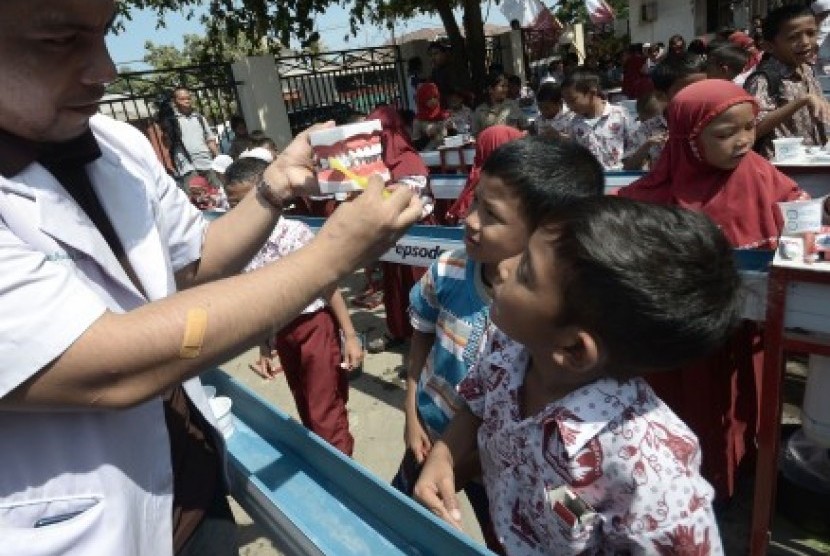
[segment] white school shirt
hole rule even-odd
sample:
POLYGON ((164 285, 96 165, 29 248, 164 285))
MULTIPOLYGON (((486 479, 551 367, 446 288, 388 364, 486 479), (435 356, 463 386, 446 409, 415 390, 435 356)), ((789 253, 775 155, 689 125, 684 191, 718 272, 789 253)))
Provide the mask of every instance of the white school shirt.
MULTIPOLYGON (((174 273, 199 257, 207 223, 158 162, 148 140, 134 127, 99 115, 91 118, 91 127, 102 151, 101 157, 87 166, 89 177, 147 295, 147 299, 135 288, 100 233, 56 179, 36 162, 9 180, 0 176, 0 322, 0 396, 6 395, 62 353, 106 310, 120 314, 176 292, 174 273)), ((168 433, 160 397, 126 410, 48 410, 0 411, 0 556, 117 554, 121 556, 172 554, 172 474, 168 433), (53 525, 33 527, 38 520, 79 512, 75 517, 53 525)), ((197 378, 184 383, 189 398, 215 428, 216 423, 197 378)))

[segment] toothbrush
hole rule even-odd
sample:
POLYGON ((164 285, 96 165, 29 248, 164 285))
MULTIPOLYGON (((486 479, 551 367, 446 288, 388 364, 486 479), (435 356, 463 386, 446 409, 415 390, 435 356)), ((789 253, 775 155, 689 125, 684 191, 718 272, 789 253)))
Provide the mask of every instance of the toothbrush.
MULTIPOLYGON (((353 171, 345 166, 340 160, 334 157, 329 157, 328 161, 330 168, 340 172, 349 179, 355 182, 356 185, 362 189, 366 188, 368 184, 368 178, 357 174, 353 171)), ((385 198, 389 197, 392 193, 388 190, 384 189, 383 196, 385 198)))

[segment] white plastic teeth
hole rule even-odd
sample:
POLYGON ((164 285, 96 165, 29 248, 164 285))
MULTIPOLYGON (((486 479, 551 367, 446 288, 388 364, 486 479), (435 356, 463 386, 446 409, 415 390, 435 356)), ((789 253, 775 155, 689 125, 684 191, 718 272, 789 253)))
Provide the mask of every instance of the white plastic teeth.
MULTIPOLYGON (((358 166, 370 164, 381 161, 382 157, 382 146, 378 143, 350 150, 332 157, 337 159, 346 167, 358 166)), ((320 169, 326 170, 330 168, 328 157, 319 157, 319 165, 320 169)))

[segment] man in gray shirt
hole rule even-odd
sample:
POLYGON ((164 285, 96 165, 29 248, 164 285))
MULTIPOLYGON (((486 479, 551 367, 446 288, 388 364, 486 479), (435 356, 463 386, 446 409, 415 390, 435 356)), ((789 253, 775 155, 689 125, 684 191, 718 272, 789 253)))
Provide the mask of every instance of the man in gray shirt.
POLYGON ((184 87, 178 87, 173 94, 173 107, 180 134, 180 141, 175 141, 173 145, 173 156, 180 184, 185 191, 189 191, 191 180, 198 175, 205 177, 213 186, 221 188, 221 183, 216 174, 211 168, 211 163, 214 157, 218 155, 218 146, 217 139, 208 124, 204 116, 193 110, 191 91, 184 87))

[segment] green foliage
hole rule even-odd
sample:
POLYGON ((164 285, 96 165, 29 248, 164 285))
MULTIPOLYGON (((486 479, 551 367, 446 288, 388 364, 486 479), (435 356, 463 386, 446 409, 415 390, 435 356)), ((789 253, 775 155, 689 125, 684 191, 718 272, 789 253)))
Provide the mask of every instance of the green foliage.
MULTIPOLYGON (((302 41, 315 31, 315 17, 334 4, 347 5, 345 0, 209 0, 207 14, 201 18, 207 30, 207 42, 215 50, 202 52, 222 60, 229 46, 246 41, 248 53, 279 52, 294 38, 302 41)), ((442 18, 447 34, 460 58, 470 65, 474 84, 483 82, 484 61, 485 57, 483 28, 479 0, 355 0, 350 3, 349 22, 352 35, 356 35, 360 26, 366 24, 385 25, 397 18, 408 18, 422 14, 437 14, 442 18), (453 13, 455 7, 461 7, 464 11, 465 41, 453 13)), ((195 18, 194 9, 203 3, 198 0, 121 0, 118 4, 120 16, 115 25, 116 32, 126 30, 131 9, 150 9, 158 15, 158 27, 163 27, 165 14, 176 11, 195 18)))

